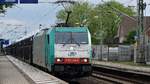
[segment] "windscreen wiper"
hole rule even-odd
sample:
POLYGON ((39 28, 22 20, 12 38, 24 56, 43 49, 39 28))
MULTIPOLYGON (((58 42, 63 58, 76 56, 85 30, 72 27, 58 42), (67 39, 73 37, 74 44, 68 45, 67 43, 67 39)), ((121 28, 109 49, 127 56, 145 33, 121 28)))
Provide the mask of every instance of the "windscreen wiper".
POLYGON ((80 46, 80 42, 79 44, 73 37, 72 39, 75 43, 76 44, 79 46, 80 46))
POLYGON ((75 45, 76 43, 79 47, 80 46, 80 42, 79 44, 75 39, 71 38, 70 38, 62 45, 65 46, 70 40, 71 42, 71 40, 75 42, 75 45))
POLYGON ((62 45, 64 46, 72 39, 70 38, 62 45))

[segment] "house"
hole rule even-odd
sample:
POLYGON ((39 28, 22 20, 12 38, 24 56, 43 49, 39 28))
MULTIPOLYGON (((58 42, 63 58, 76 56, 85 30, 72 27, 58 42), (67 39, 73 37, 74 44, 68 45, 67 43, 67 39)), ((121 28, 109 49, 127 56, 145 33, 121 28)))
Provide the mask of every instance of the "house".
POLYGON ((150 25, 145 31, 145 41, 147 45, 150 44, 150 25))
MULTIPOLYGON (((125 41, 127 36, 129 32, 134 31, 136 31, 138 27, 137 26, 138 21, 137 23, 137 17, 132 17, 124 16, 123 15, 122 20, 119 25, 118 30, 118 34, 117 35, 119 38, 119 43, 123 43, 123 41, 125 41)), ((150 28, 150 16, 145 16, 144 19, 144 27, 146 31, 149 26, 150 28)))

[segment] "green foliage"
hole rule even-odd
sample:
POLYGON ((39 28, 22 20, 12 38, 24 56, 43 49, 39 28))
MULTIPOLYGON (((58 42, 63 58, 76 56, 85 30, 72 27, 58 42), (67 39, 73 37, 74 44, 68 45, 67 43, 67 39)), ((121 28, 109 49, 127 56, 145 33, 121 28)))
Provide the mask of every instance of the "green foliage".
MULTIPOLYGON (((92 8, 92 7, 89 3, 85 2, 86 3, 78 3, 70 7, 72 11, 72 12, 70 16, 69 23, 73 25, 74 26, 80 26, 80 25, 83 21, 84 20, 87 18, 88 14, 90 14, 90 12, 92 8)), ((60 10, 57 15, 56 18, 57 16, 58 20, 63 21, 65 21, 67 17, 67 12, 66 14, 65 10, 60 10)))
POLYGON ((135 41, 136 31, 132 31, 128 33, 126 41, 123 42, 126 44, 133 44, 137 41, 135 41))
POLYGON ((0 13, 5 13, 6 12, 6 8, 10 7, 10 8, 14 5, 12 4, 0 4, 0 13))
POLYGON ((105 4, 117 9, 118 10, 121 12, 126 14, 130 16, 133 16, 136 12, 131 9, 130 7, 126 7, 122 4, 115 1, 109 1, 111 2, 106 2, 105 4))
POLYGON ((92 37, 91 40, 92 38, 92 44, 100 44, 100 41, 97 39, 92 37))
MULTIPOLYGON (((115 1, 110 1, 105 3, 96 5, 92 5, 87 2, 81 2, 70 7, 70 8, 72 11, 69 21, 69 24, 72 24, 72 26, 82 26, 80 25, 88 26, 89 29, 91 33, 92 37, 92 43, 96 44, 99 43, 100 43, 101 39, 104 42, 108 40, 113 40, 117 34, 119 24, 121 20, 121 13, 124 13, 130 16, 134 15, 135 13, 131 8, 123 6, 123 5, 115 1), (115 10, 113 9, 117 9, 117 11, 115 10)), ((58 20, 63 21, 65 21, 67 16, 67 13, 66 15, 65 10, 62 10, 58 12, 57 16, 58 20)))

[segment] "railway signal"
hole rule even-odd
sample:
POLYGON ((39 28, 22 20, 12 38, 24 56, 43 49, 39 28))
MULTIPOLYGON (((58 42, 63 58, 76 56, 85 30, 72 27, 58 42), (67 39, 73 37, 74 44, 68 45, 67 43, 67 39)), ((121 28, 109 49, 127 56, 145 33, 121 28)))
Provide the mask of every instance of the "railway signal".
POLYGON ((138 36, 137 43, 137 53, 136 62, 139 63, 145 63, 145 56, 146 58, 145 53, 145 45, 144 47, 145 43, 144 28, 144 19, 143 21, 144 15, 144 10, 146 7, 146 3, 143 3, 143 0, 138 0, 137 7, 138 5, 138 23, 137 36, 138 36))

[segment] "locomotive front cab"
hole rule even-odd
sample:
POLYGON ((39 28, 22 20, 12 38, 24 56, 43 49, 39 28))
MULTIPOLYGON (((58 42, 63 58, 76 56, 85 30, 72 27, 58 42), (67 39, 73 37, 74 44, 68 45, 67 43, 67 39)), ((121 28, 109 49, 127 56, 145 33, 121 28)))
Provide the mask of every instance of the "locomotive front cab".
POLYGON ((91 73, 91 39, 90 34, 87 28, 56 28, 55 33, 55 55, 54 60, 55 58, 54 65, 55 63, 54 70, 54 71, 64 73, 74 74, 81 75, 79 74, 85 75, 91 73))

